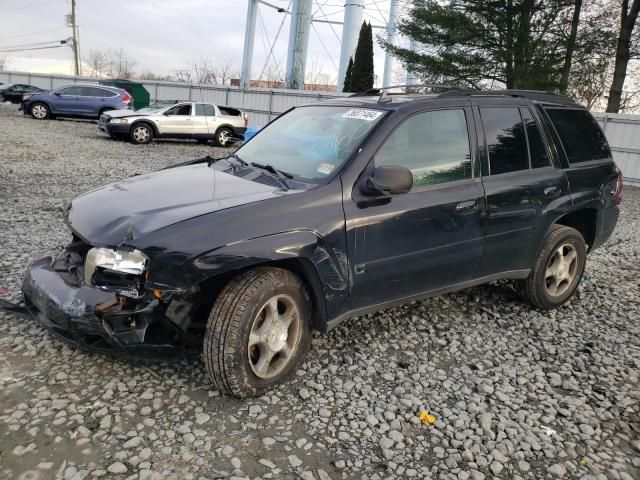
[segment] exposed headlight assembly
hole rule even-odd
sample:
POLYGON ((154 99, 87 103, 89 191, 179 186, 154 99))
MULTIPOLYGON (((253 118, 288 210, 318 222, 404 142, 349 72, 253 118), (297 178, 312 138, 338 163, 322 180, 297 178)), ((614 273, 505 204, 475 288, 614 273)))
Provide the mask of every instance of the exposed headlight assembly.
POLYGON ((85 283, 90 286, 92 278, 95 272, 98 267, 121 273, 137 275, 142 275, 147 267, 149 260, 147 256, 142 252, 137 250, 125 251, 127 250, 115 250, 97 247, 89 250, 86 257, 85 266, 85 283))
POLYGON ((112 118, 109 123, 116 124, 128 124, 129 122, 129 120, 125 118, 112 118))

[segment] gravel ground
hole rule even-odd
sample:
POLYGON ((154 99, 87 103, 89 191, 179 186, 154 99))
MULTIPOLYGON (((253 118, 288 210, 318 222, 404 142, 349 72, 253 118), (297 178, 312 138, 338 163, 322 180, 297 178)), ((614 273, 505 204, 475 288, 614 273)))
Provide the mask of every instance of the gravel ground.
MULTIPOLYGON (((330 478, 535 479, 558 478, 630 480, 640 476, 640 189, 626 188, 619 225, 611 241, 588 258, 586 276, 575 299, 558 311, 537 312, 517 300, 509 282, 480 287, 355 319, 324 336, 315 335, 311 354, 292 382, 260 398, 245 402, 220 396, 210 383, 199 358, 186 358, 177 362, 143 363, 118 360, 105 355, 80 353, 53 338, 33 321, 0 312, 0 479, 64 478, 167 479, 258 478, 326 480, 330 478), (436 423, 422 423, 417 414, 426 410, 436 423)), ((90 122, 70 121, 37 122, 17 115, 14 107, 0 104, 0 285, 2 298, 16 301, 20 298, 17 278, 30 255, 67 242, 70 236, 61 219, 61 208, 75 195, 97 185, 221 150, 193 143, 166 141, 144 147, 108 140, 90 122)))

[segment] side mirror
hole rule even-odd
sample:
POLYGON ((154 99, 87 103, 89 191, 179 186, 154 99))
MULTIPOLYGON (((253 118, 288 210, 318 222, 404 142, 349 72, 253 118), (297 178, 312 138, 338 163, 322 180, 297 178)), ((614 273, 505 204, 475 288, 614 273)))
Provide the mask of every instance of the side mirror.
POLYGON ((388 196, 407 193, 410 191, 413 185, 413 176, 410 170, 404 167, 398 166, 380 166, 375 169, 372 176, 365 178, 360 187, 361 193, 368 196, 388 196))
POLYGON ((53 95, 58 96, 62 95, 60 93, 56 91, 57 92, 53 92, 53 95))

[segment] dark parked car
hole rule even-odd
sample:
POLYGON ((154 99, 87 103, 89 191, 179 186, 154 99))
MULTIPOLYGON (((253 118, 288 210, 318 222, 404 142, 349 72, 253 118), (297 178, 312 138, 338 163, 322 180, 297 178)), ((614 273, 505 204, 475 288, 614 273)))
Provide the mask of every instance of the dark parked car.
POLYGON ((26 268, 22 289, 27 309, 55 334, 84 348, 142 355, 163 353, 195 341, 202 343, 205 363, 214 384, 223 391, 239 397, 261 394, 293 373, 307 354, 313 329, 325 331, 354 316, 434 295, 503 279, 514 279, 521 296, 538 309, 558 308, 574 294, 583 274, 588 253, 606 241, 616 226, 623 183, 602 130, 587 110, 559 95, 519 91, 448 91, 439 95, 366 95, 293 108, 265 127, 233 155, 224 159, 203 158, 103 186, 74 198, 64 216, 74 238, 63 251, 41 255, 26 268))
POLYGON ((36 119, 42 120, 59 116, 63 117, 98 118, 103 113, 110 110, 130 109, 132 98, 127 91, 118 88, 98 85, 87 85, 73 84, 54 90, 31 95, 23 101, 21 110, 36 119))
POLYGON ((10 102, 15 104, 19 104, 23 101, 23 97, 26 95, 32 94, 43 91, 43 90, 37 87, 31 85, 19 84, 5 84, 0 86, 0 102, 10 102))

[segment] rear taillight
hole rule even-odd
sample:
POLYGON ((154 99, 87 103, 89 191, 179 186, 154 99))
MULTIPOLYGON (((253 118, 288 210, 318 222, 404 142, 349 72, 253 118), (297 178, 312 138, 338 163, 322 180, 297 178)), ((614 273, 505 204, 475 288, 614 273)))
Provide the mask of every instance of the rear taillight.
POLYGON ((130 104, 132 99, 131 95, 127 92, 125 90, 124 95, 122 101, 122 102, 126 104, 130 104))
POLYGON ((248 126, 248 119, 249 121, 248 115, 247 113, 243 113, 244 120, 244 124, 245 128, 248 126))
POLYGON ((623 183, 623 178, 622 173, 620 170, 618 173, 618 177, 617 177, 615 190, 613 195, 613 199, 615 204, 618 205, 621 203, 622 199, 623 183))

